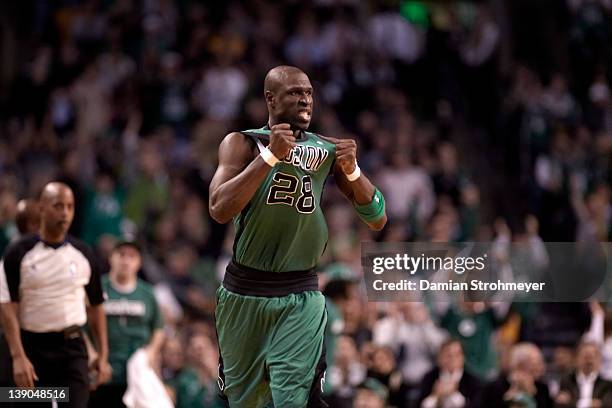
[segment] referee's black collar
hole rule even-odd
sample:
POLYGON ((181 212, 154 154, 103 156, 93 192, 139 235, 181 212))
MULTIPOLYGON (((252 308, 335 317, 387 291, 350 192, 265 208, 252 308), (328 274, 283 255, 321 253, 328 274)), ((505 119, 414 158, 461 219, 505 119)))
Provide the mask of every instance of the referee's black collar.
POLYGON ((41 242, 46 246, 50 247, 54 249, 57 249, 61 247, 67 243, 66 239, 63 240, 63 241, 56 243, 51 243, 44 240, 39 236, 41 235, 37 235, 38 238, 40 242, 41 242))

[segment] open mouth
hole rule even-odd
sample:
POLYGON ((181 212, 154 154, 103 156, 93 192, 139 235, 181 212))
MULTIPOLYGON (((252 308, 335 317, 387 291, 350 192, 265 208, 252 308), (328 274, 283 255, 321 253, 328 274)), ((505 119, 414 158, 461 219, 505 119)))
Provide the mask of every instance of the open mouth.
POLYGON ((298 112, 298 114, 299 118, 303 120, 310 120, 311 118, 311 111, 307 110, 302 110, 298 112))

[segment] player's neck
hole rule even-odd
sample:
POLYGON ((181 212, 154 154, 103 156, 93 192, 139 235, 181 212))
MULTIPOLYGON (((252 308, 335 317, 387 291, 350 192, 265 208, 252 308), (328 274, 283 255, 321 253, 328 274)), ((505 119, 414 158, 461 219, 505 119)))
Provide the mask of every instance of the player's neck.
POLYGON ((278 124, 281 123, 280 121, 275 118, 271 116, 269 116, 267 123, 267 127, 270 128, 273 126, 278 124))

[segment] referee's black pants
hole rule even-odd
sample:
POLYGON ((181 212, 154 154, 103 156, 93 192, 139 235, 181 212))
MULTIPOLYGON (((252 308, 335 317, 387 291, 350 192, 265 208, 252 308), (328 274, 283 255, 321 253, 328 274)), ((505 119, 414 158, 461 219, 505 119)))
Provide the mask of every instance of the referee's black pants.
MULTIPOLYGON (((72 338, 66 338, 63 333, 35 333, 22 331, 21 336, 25 351, 32 364, 39 379, 36 383, 36 387, 69 387, 69 403, 58 403, 58 407, 87 408, 89 393, 88 358, 85 343, 80 333, 72 338)), ((51 403, 32 404, 33 407, 50 407, 51 403)))
POLYGON ((110 383, 101 385, 94 391, 91 393, 89 401, 89 408, 125 408, 122 399, 127 389, 127 384, 121 383, 110 383))

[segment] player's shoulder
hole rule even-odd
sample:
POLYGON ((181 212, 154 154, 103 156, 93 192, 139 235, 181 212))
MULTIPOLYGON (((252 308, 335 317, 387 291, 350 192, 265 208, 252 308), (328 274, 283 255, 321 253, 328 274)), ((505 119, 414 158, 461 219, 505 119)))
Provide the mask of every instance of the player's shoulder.
POLYGON ((232 131, 227 134, 224 139, 239 139, 237 138, 245 139, 254 138, 252 137, 259 138, 269 138, 270 133, 270 129, 263 127, 265 128, 254 128, 239 130, 232 131))
POLYGON ((320 134, 312 132, 306 132, 306 133, 316 144, 320 145, 325 148, 330 149, 334 149, 335 145, 320 134))
POLYGON ((257 141, 261 141, 263 142, 269 140, 269 135, 260 132, 259 133, 260 129, 249 129, 247 130, 233 131, 229 133, 225 136, 221 142, 221 148, 225 147, 231 149, 229 150, 234 150, 242 146, 251 148, 256 145, 257 141))
POLYGON ((250 137, 240 132, 231 132, 224 137, 219 147, 219 157, 220 163, 230 163, 228 162, 236 163, 237 161, 242 163, 253 159, 257 148, 256 140, 254 140, 250 137))
POLYGON ((262 135, 269 135, 270 133, 270 129, 266 127, 261 127, 263 128, 254 128, 242 130, 238 131, 238 133, 246 134, 247 135, 251 134, 262 135))
POLYGON ((243 134, 239 131, 233 131, 229 133, 222 139, 221 144, 236 143, 242 142, 247 140, 248 138, 247 136, 243 134))
POLYGON ((237 132, 245 138, 252 142, 260 142, 264 144, 264 145, 268 143, 270 139, 270 129, 265 127, 261 128, 241 130, 237 132))
POLYGON ((40 240, 39 235, 34 233, 21 236, 15 240, 11 242, 5 250, 2 259, 20 259, 34 247, 40 240))

